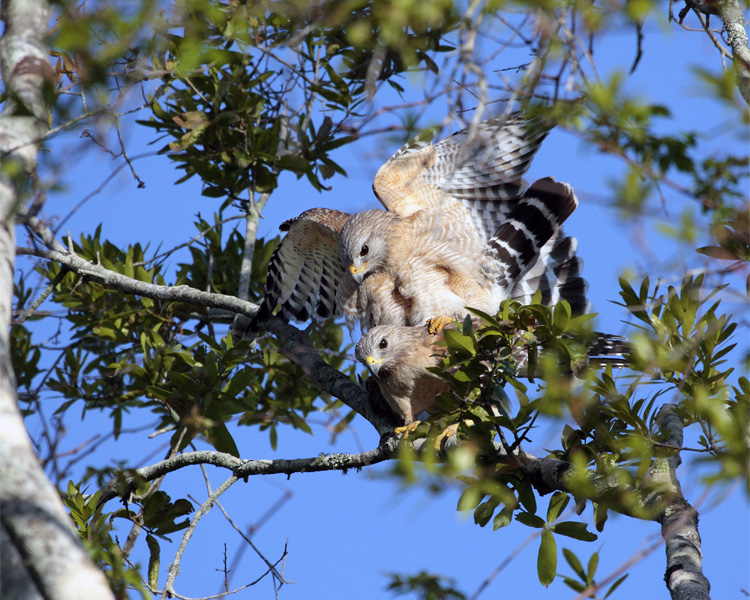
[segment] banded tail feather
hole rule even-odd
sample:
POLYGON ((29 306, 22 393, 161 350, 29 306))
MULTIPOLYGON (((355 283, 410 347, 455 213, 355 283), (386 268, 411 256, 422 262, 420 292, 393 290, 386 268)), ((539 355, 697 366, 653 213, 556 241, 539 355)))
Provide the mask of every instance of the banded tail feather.
POLYGON ((506 291, 506 297, 537 262, 543 248, 577 206, 577 199, 571 187, 567 184, 558 182, 551 176, 536 181, 521 197, 508 215, 505 223, 499 227, 488 243, 489 252, 500 264, 496 283, 506 291))
POLYGON ((630 353, 632 349, 630 344, 627 339, 617 335, 598 332, 594 332, 594 338, 588 345, 589 365, 596 368, 602 368, 609 365, 613 368, 622 368, 627 367, 629 363, 625 355, 630 353))

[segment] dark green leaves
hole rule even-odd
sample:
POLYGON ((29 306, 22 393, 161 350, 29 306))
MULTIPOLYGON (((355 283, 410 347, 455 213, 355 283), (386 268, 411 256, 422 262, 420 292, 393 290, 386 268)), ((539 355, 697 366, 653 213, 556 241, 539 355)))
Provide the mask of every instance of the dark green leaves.
POLYGON ((539 580, 542 585, 547 586, 555 579, 557 568, 557 546, 554 534, 570 537, 584 541, 593 541, 597 539, 596 535, 589 532, 585 523, 572 521, 556 522, 567 505, 570 499, 567 493, 561 492, 555 492, 550 499, 548 507, 546 521, 538 516, 524 512, 519 512, 516 517, 519 522, 529 527, 541 529, 540 542, 537 557, 537 571, 539 580))
POLYGON ((458 22, 452 2, 442 0, 428 5, 416 2, 361 3, 347 9, 336 3, 317 7, 313 28, 306 8, 297 13, 287 6, 284 14, 223 3, 205 2, 200 10, 167 14, 156 37, 160 42, 151 56, 153 71, 161 77, 162 85, 151 99, 152 118, 139 122, 172 139, 163 149, 184 173, 179 182, 197 175, 203 180, 205 197, 228 199, 227 203, 245 196, 248 190, 259 193, 275 190, 280 172, 287 171, 306 178, 317 191, 325 189, 323 181, 344 170, 329 156, 332 151, 356 140, 343 121, 371 100, 373 78, 384 80, 413 67, 425 65, 435 73, 437 65, 429 53, 449 50, 439 40, 458 22), (321 104, 341 121, 335 122, 328 116, 320 118, 316 108, 321 104))
POLYGON ((132 566, 124 559, 121 549, 114 539, 112 520, 114 513, 103 513, 99 503, 102 492, 98 491, 93 494, 86 494, 80 491, 80 486, 70 481, 65 492, 62 496, 63 502, 69 511, 73 522, 91 558, 104 572, 112 589, 121 597, 126 597, 126 591, 128 587, 139 590, 145 600, 148 596, 137 568, 132 566))
MULTIPOLYGON (((585 572, 580 561, 576 555, 569 549, 563 547, 563 554, 568 564, 578 579, 566 576, 562 576, 565 584, 576 592, 581 593, 587 590, 593 594, 599 587, 596 583, 595 576, 599 561, 599 552, 593 553, 590 558, 585 572)), ((629 575, 626 574, 615 581, 608 589, 603 598, 608 598, 629 575)))
POLYGON ((422 600, 465 600, 466 596, 455 587, 455 582, 451 579, 429 573, 423 571, 415 575, 409 576, 392 573, 388 575, 390 579, 387 589, 391 592, 397 595, 413 594, 422 600))

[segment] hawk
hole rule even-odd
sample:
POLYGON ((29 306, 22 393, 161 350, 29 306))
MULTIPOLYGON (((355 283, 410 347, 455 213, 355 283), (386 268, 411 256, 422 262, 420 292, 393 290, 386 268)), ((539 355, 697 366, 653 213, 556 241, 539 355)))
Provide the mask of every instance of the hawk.
POLYGON ((439 364, 441 354, 445 354, 445 348, 432 345, 442 339, 442 332, 431 334, 426 326, 400 326, 382 325, 369 330, 356 345, 355 356, 370 372, 377 382, 383 396, 390 407, 404 422, 406 427, 415 421, 416 416, 434 404, 437 395, 450 390, 449 384, 437 375, 426 370, 439 364))
POLYGON ((482 122, 474 132, 463 130, 434 145, 419 139, 404 146, 379 169, 372 188, 386 210, 372 210, 354 215, 323 208, 310 209, 280 226, 287 233, 270 261, 265 294, 255 321, 266 319, 277 309, 286 320, 324 319, 343 314, 351 331, 358 320, 363 330, 379 325, 417 325, 437 317, 450 320, 465 313, 466 305, 494 313, 500 301, 510 296, 526 303, 540 289, 547 304, 565 297, 578 313, 587 310, 586 283, 580 276, 581 262, 575 254, 576 240, 564 236, 559 226, 577 205, 571 188, 546 177, 529 187, 522 178, 550 127, 539 120, 525 120, 518 114, 482 122), (518 238, 531 233, 529 248, 520 248, 518 238), (508 227, 513 221, 526 224, 520 228, 508 227))
MULTIPOLYGON (((431 334, 427 326, 377 326, 369 331, 356 344, 355 356, 369 371, 376 381, 384 398, 393 411, 402 418, 408 431, 418 415, 434 404, 438 394, 450 391, 450 384, 427 369, 438 365, 447 352, 446 347, 434 344, 443 340, 443 332, 431 334)), ((596 333, 596 339, 588 346, 589 362, 593 367, 611 363, 613 368, 627 366, 623 356, 631 350, 626 340, 618 336, 596 333)), ((521 367, 525 369, 525 356, 516 356, 521 367)), ((479 326, 476 318, 473 326, 479 326)))

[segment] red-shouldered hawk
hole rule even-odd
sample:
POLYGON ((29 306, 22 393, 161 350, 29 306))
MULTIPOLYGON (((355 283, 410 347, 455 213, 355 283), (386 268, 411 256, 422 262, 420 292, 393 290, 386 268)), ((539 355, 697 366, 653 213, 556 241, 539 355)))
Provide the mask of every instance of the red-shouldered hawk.
MULTIPOLYGON (((445 347, 435 344, 443 339, 443 331, 432 335, 426 326, 394 326, 386 325, 372 328, 357 343, 354 356, 370 371, 386 401, 396 414, 402 418, 407 426, 413 423, 419 414, 434 404, 437 395, 452 389, 446 381, 427 369, 438 365, 447 352, 445 347)), ((588 345, 589 364, 594 367, 609 364, 615 369, 627 365, 623 355, 631 351, 629 345, 622 337, 594 332, 595 338, 588 345)), ((519 352, 513 356, 517 361, 517 376, 525 376, 525 352, 519 352)), ((475 328, 480 324, 475 320, 475 328)))
POLYGON ((445 354, 445 348, 432 345, 442 339, 444 333, 430 334, 426 326, 400 326, 382 325, 369 330, 357 343, 355 353, 357 360, 364 364, 376 380, 385 400, 398 416, 402 417, 405 425, 411 424, 420 413, 434 404, 437 395, 450 390, 449 384, 439 376, 426 370, 436 366, 440 359, 440 354, 445 354))
POLYGON ((416 325, 439 316, 448 319, 465 314, 466 305, 492 313, 507 296, 527 300, 540 288, 550 304, 565 297, 578 312, 586 310, 585 283, 580 276, 580 261, 575 255, 575 240, 562 235, 559 226, 576 206, 575 196, 569 186, 545 177, 527 189, 522 177, 549 128, 538 120, 525 121, 517 115, 481 123, 473 136, 466 129, 434 145, 414 141, 398 151, 377 173, 373 189, 387 210, 373 210, 353 215, 325 209, 311 209, 281 226, 289 232, 271 258, 265 296, 256 319, 266 319, 279 305, 281 315, 289 320, 315 319, 344 314, 351 330, 357 320, 364 329, 383 324, 416 325))

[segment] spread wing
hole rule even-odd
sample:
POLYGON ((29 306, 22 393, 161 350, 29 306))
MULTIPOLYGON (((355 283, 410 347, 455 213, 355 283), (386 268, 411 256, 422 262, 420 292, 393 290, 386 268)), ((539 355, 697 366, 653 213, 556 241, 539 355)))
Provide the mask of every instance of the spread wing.
POLYGON ((428 146, 422 138, 412 142, 402 148, 381 167, 376 176, 373 187, 376 195, 387 210, 406 216, 421 210, 439 210, 454 203, 460 203, 482 240, 488 239, 511 209, 503 204, 518 198, 527 185, 522 178, 550 128, 549 124, 539 119, 524 120, 519 114, 483 121, 474 130, 468 129, 458 132, 436 144, 428 146))
POLYGON ((279 228, 287 233, 273 253, 269 265, 264 297, 255 320, 262 321, 271 316, 278 305, 280 315, 287 320, 304 321, 310 319, 325 319, 342 313, 344 303, 357 286, 342 266, 339 249, 339 235, 344 225, 351 217, 348 213, 324 208, 313 208, 283 223, 279 228))

